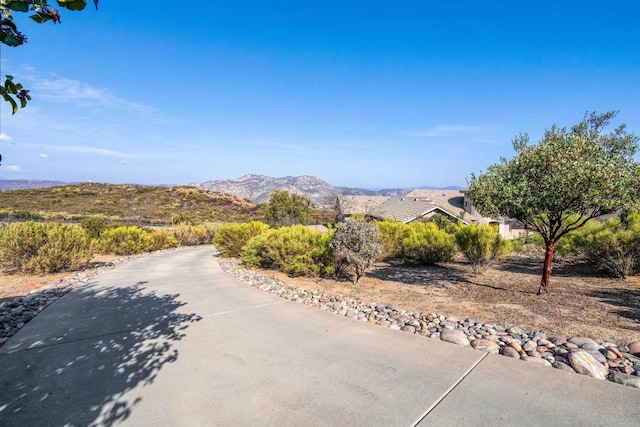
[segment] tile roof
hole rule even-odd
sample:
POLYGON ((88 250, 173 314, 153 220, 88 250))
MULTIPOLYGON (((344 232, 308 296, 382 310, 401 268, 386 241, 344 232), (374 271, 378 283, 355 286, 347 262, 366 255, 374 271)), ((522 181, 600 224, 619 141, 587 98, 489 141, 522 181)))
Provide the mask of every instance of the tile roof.
POLYGON ((368 214, 373 211, 377 207, 389 199, 389 196, 371 196, 339 195, 337 200, 339 213, 343 215, 368 214))

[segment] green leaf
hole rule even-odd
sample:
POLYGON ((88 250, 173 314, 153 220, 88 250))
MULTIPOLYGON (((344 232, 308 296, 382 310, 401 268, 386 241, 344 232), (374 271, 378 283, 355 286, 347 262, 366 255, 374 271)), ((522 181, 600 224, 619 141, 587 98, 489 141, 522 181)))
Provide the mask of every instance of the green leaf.
POLYGON ((25 98, 20 98, 20 100, 21 108, 25 108, 27 104, 27 99, 25 98))
POLYGON ((31 2, 24 0, 13 0, 15 1, 10 1, 4 6, 12 10, 22 12, 28 12, 29 8, 29 3, 31 2))
POLYGON ((11 47, 16 47, 22 45, 21 41, 17 39, 11 35, 4 35, 0 40, 3 43, 11 47))
POLYGON ((16 102, 11 96, 7 95, 6 97, 5 95, 5 100, 7 100, 12 106, 12 114, 15 114, 18 110, 19 108, 16 102))
POLYGON ((46 22, 51 19, 51 17, 47 15, 38 13, 37 14, 31 15, 30 18, 36 22, 41 24, 46 22))
POLYGON ((85 0, 57 0, 57 3, 62 7, 66 8, 70 10, 79 11, 84 9, 87 5, 87 1, 85 0))

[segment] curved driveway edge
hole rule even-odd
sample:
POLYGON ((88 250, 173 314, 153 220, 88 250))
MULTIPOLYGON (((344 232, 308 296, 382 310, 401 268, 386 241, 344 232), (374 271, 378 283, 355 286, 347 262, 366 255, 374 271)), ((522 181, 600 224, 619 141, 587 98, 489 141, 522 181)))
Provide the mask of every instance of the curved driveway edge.
POLYGON ((220 270, 211 246, 155 254, 106 272, 85 286, 74 289, 25 326, 0 349, 0 425, 124 425, 141 426, 164 425, 188 426, 233 425, 379 425, 383 426, 440 425, 543 425, 631 425, 637 423, 638 390, 529 364, 340 317, 283 300, 234 280, 220 270))

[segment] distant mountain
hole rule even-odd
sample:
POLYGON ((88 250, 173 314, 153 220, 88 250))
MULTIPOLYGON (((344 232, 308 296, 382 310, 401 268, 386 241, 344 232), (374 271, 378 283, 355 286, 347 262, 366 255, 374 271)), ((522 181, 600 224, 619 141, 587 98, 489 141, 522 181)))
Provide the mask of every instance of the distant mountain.
POLYGON ((30 189, 45 188, 57 186, 66 185, 67 183, 59 181, 39 180, 4 180, 0 179, 0 191, 18 190, 25 189, 30 189))
MULTIPOLYGON (((260 175, 249 174, 235 180, 219 180, 205 182, 199 185, 202 189, 224 193, 244 198, 258 204, 265 203, 269 200, 272 192, 276 190, 283 190, 304 195, 317 205, 333 205, 337 195, 395 196, 404 194, 414 189, 383 189, 375 190, 347 187, 335 187, 318 177, 308 176, 293 177, 291 176, 276 178, 260 175)), ((418 189, 461 189, 461 187, 448 187, 442 188, 427 186, 423 186, 418 189)))
POLYGON ((278 190, 283 190, 304 195, 310 199, 314 204, 321 205, 333 204, 338 192, 335 187, 320 178, 311 176, 304 176, 294 177, 290 176, 277 178, 260 175, 248 174, 236 180, 220 180, 204 182, 199 186, 205 190, 219 192, 247 199, 255 203, 260 204, 268 202, 273 191, 278 190))
POLYGON ((397 196, 406 193, 411 190, 405 189, 382 189, 376 190, 366 189, 347 187, 336 187, 337 192, 342 195, 353 195, 376 196, 397 196))

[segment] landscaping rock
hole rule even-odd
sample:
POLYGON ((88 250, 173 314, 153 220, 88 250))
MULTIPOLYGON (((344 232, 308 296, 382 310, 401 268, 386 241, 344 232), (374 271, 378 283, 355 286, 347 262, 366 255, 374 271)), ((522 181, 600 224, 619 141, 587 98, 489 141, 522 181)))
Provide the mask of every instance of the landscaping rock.
POLYGON ((629 344, 628 345, 628 353, 629 353, 635 356, 640 356, 640 341, 636 341, 629 344))
POLYGON ((452 343, 464 346, 469 346, 470 343, 466 335, 461 330, 453 329, 444 329, 440 334, 440 339, 443 341, 452 343))
POLYGON ((606 379, 608 372, 608 368, 600 363, 587 352, 583 350, 580 350, 569 353, 568 359, 572 368, 578 373, 598 379, 606 379))

